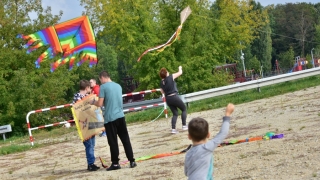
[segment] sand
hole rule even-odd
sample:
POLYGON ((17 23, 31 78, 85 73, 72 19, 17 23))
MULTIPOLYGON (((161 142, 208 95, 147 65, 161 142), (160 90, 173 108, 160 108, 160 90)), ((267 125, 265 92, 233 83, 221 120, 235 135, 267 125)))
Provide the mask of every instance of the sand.
MULTIPOLYGON (((214 174, 216 180, 255 179, 273 179, 277 180, 284 179, 320 179, 320 148, 319 141, 320 133, 319 108, 320 86, 295 92, 237 105, 231 121, 230 131, 226 140, 241 139, 263 135, 267 132, 284 133, 284 139, 265 140, 219 147, 214 152, 214 174)), ((137 168, 129 168, 128 164, 122 165, 122 169, 115 171, 107 171, 103 168, 95 172, 86 171, 87 166, 83 144, 75 134, 68 136, 69 141, 40 148, 36 148, 25 152, 0 156, 0 179, 122 179, 127 180, 138 179, 186 179, 184 172, 184 154, 138 162, 137 168)), ((181 121, 179 116, 177 126, 180 133, 175 135, 170 134, 170 118, 164 118, 151 122, 131 124, 128 127, 134 152, 136 158, 143 156, 181 151, 191 143, 187 136, 187 132, 181 130, 181 121)), ((202 117, 208 120, 211 134, 215 135, 220 129, 224 108, 188 114, 187 121, 195 117, 202 117)), ((97 165, 101 166, 98 156, 105 159, 110 166, 110 153, 106 137, 96 136, 96 145, 95 152, 97 165)), ((126 161, 123 147, 120 142, 120 162, 126 161)))

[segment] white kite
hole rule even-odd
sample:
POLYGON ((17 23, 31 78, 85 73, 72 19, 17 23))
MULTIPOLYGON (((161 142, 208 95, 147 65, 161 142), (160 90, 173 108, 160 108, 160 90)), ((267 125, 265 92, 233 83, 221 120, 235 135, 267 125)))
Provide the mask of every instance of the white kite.
POLYGON ((150 48, 143 52, 140 56, 137 61, 139 62, 144 55, 151 51, 157 50, 158 52, 162 52, 165 48, 169 46, 173 43, 178 39, 181 32, 182 26, 183 24, 191 13, 192 12, 189 6, 188 5, 180 14, 180 19, 181 23, 177 29, 176 31, 165 44, 159 45, 155 47, 150 48))

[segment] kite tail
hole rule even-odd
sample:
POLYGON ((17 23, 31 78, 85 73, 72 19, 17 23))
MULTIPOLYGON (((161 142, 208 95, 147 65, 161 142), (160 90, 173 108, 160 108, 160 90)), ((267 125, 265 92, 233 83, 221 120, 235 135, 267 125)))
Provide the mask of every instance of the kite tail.
POLYGON ((29 35, 18 34, 17 37, 18 38, 20 38, 24 40, 27 40, 27 42, 23 47, 27 49, 27 54, 29 54, 33 51, 42 46, 43 46, 43 43, 39 42, 39 38, 38 40, 35 36, 29 35))
POLYGON ((58 60, 51 64, 51 68, 50 71, 53 72, 60 66, 65 64, 70 61, 70 56, 69 56, 65 58, 62 58, 58 60))
POLYGON ((97 64, 97 58, 95 58, 91 57, 90 60, 89 67, 93 67, 92 66, 97 64))
POLYGON ((171 46, 178 38, 179 40, 179 38, 181 31, 182 25, 180 25, 177 29, 173 40, 169 42, 167 42, 165 46, 158 50, 157 49, 158 53, 162 52, 165 48, 171 46))
POLYGON ((73 70, 72 69, 74 65, 75 60, 75 56, 71 56, 69 63, 69 70, 73 70))
POLYGON ((51 56, 51 50, 49 47, 46 51, 41 54, 35 62, 35 64, 36 68, 40 68, 41 61, 42 63, 46 57, 47 58, 51 56))
MULTIPOLYGON (((137 161, 138 162, 147 160, 152 159, 160 158, 176 155, 187 152, 192 146, 193 145, 189 145, 187 148, 181 151, 167 153, 155 154, 156 155, 143 156, 135 159, 135 161, 137 161)), ((123 164, 123 165, 129 162, 130 161, 124 161, 120 163, 123 164)))
POLYGON ((70 57, 67 57, 63 59, 62 60, 60 65, 63 65, 67 63, 68 61, 69 63, 70 57))
POLYGON ((108 168, 108 166, 103 163, 105 162, 100 156, 99 158, 103 168, 108 168))
POLYGON ((54 70, 57 69, 60 65, 62 61, 62 59, 60 59, 51 64, 51 66, 50 71, 52 72, 56 71, 54 70))
POLYGON ((81 59, 77 64, 77 66, 79 66, 83 64, 87 59, 88 61, 89 56, 86 54, 84 55, 83 55, 81 59))
POLYGON ((188 151, 192 146, 191 143, 187 148, 181 151, 180 153, 184 153, 188 151))
POLYGON ((155 47, 151 48, 148 49, 141 54, 137 61, 139 62, 144 55, 151 51, 157 50, 159 54, 161 52, 165 49, 165 48, 169 46, 177 40, 175 39, 178 39, 181 32, 182 27, 182 23, 177 29, 176 31, 165 44, 159 45, 155 47))

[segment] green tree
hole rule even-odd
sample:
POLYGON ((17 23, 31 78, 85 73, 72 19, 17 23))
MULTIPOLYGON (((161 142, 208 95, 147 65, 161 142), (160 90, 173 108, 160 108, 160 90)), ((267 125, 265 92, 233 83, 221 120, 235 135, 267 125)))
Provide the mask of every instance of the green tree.
POLYGON ((279 63, 282 70, 286 70, 291 69, 294 65, 294 61, 295 57, 294 56, 294 52, 292 47, 290 47, 288 51, 284 52, 279 55, 279 63))
MULTIPOLYGON (((0 60, 0 91, 1 98, 0 105, 0 119, 1 125, 6 124, 11 124, 13 129, 13 134, 23 134, 27 132, 26 125, 26 116, 29 111, 42 108, 64 104, 69 102, 73 98, 68 96, 69 87, 74 85, 78 81, 79 75, 62 67, 57 69, 54 73, 50 73, 50 65, 53 61, 47 60, 41 64, 41 68, 37 69, 35 67, 34 62, 42 52, 43 48, 36 51, 28 55, 23 47, 24 41, 15 37, 19 34, 29 34, 40 30, 44 28, 57 23, 61 16, 62 12, 57 16, 52 16, 50 6, 45 9, 41 6, 41 1, 37 0, 2 0, 0 3, 0 51, 1 55, 0 60), (39 18, 31 20, 27 13, 35 12, 39 18)), ((62 113, 52 111, 47 113, 41 113, 31 116, 31 126, 47 124, 58 121, 53 117, 60 117, 62 113)), ((85 67, 75 67, 75 70, 85 67)))
POLYGON ((97 49, 98 49, 97 53, 98 53, 99 62, 96 68, 96 72, 100 72, 104 70, 107 70, 111 77, 113 81, 117 82, 121 82, 120 81, 118 70, 118 66, 117 55, 115 51, 111 45, 106 45, 104 42, 100 41, 97 44, 97 49))
POLYGON ((261 14, 255 11, 248 11, 253 8, 247 3, 250 1, 226 1, 215 4, 218 10, 210 8, 210 2, 206 0, 202 1, 190 0, 174 0, 164 1, 160 0, 114 1, 88 1, 82 0, 81 2, 92 19, 97 19, 97 26, 100 30, 98 34, 106 39, 106 44, 114 47, 121 70, 126 72, 126 76, 133 76, 140 84, 139 88, 144 89, 159 88, 159 79, 158 72, 160 68, 165 67, 172 73, 177 71, 177 66, 182 65, 185 73, 177 81, 181 93, 186 93, 221 86, 230 80, 224 79, 212 75, 212 70, 215 66, 223 63, 226 59, 231 62, 238 60, 233 58, 235 53, 246 46, 241 46, 239 42, 241 41, 245 44, 249 44, 254 38, 254 28, 263 24, 259 18, 261 14), (166 42, 180 24, 180 12, 189 5, 191 7, 192 13, 184 24, 180 37, 177 41, 160 53, 155 52, 151 52, 145 55, 139 63, 136 62, 141 53, 147 49, 166 42))
POLYGON ((318 18, 314 5, 305 3, 298 3, 294 4, 288 3, 284 5, 277 5, 271 12, 274 18, 275 22, 272 28, 274 30, 273 41, 273 46, 276 50, 276 54, 287 51, 289 47, 293 47, 293 49, 296 53, 302 57, 305 56, 305 52, 309 52, 312 48, 312 43, 310 43, 314 38, 315 26, 314 26, 318 18))
MULTIPOLYGON (((264 19, 262 21, 266 22, 264 25, 257 28, 257 38, 253 40, 252 44, 251 45, 251 53, 256 56, 257 60, 260 62, 260 66, 262 66, 264 72, 270 72, 272 67, 271 63, 272 45, 271 33, 270 20, 269 16, 265 15, 260 17, 264 19)), ((263 8, 261 4, 254 1, 252 1, 251 4, 253 7, 253 9, 262 13, 267 14, 268 10, 268 8, 263 8)), ((260 68, 259 66, 259 70, 260 72, 260 68)))

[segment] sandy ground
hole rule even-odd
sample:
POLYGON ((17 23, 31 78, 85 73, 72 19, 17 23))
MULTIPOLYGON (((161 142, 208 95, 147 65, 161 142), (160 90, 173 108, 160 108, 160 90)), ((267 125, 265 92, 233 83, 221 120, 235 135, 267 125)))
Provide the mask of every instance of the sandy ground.
MULTIPOLYGON (((214 164, 215 179, 233 180, 238 179, 292 179, 320 179, 320 144, 319 140, 320 134, 320 115, 319 110, 320 86, 299 91, 239 105, 238 104, 232 118, 230 131, 226 140, 241 139, 262 135, 270 131, 284 134, 284 139, 267 140, 231 145, 217 148, 214 153, 215 160, 214 164)), ((126 180, 137 179, 186 179, 183 170, 185 154, 138 162, 138 167, 131 169, 127 164, 122 166, 121 170, 107 172, 104 168, 94 172, 87 172, 86 167, 86 161, 84 147, 76 135, 70 141, 32 150, 26 152, 0 156, 0 179, 122 179, 126 180)), ((138 124, 133 124, 128 127, 134 151, 135 157, 180 151, 187 147, 190 143, 187 137, 187 132, 181 132, 181 122, 180 117, 177 124, 180 134, 170 135, 170 119, 161 118, 156 121, 138 124)), ((210 125, 210 131, 214 136, 219 130, 224 108, 188 114, 188 120, 199 116, 208 120, 210 125)), ((97 136, 95 153, 97 157, 96 164, 101 166, 98 157, 103 157, 110 165, 110 155, 106 137, 97 136)), ((126 159, 122 144, 120 142, 120 162, 124 162, 126 159)))

